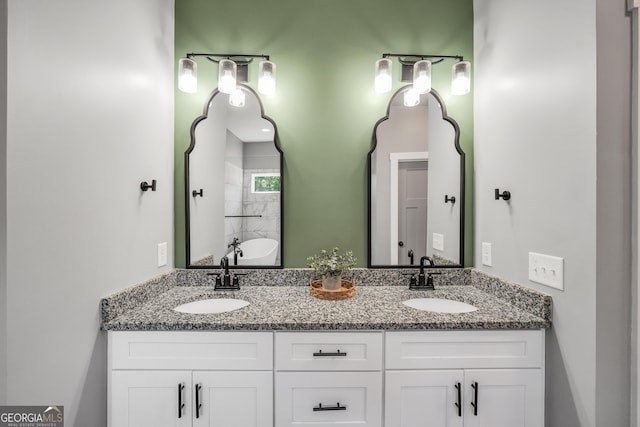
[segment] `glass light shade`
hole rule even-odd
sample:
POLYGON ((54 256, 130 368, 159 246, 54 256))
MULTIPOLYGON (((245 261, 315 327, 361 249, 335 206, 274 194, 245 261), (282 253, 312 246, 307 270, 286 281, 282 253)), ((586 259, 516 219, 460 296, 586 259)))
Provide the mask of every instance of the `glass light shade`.
POLYGON ((420 60, 415 63, 413 67, 413 89, 419 94, 424 94, 430 92, 431 88, 431 62, 427 60, 420 60))
POLYGON ((379 93, 385 93, 391 91, 392 87, 392 63, 390 59, 386 58, 383 58, 376 61, 375 68, 375 91, 379 93))
POLYGON ((239 87, 235 87, 237 88, 230 94, 229 99, 229 104, 235 107, 244 107, 245 105, 245 94, 243 90, 239 87))
POLYGON ((227 59, 223 59, 219 61, 218 89, 220 92, 230 94, 234 92, 236 88, 237 70, 237 66, 235 62, 231 60, 227 59))
POLYGON ((189 58, 179 58, 178 77, 178 87, 182 92, 189 93, 193 93, 197 92, 197 63, 189 58))
POLYGON ((265 95, 274 95, 276 86, 276 64, 270 61, 265 60, 259 62, 258 81, 258 91, 265 95))
POLYGON ((452 95, 462 95, 466 94, 470 92, 470 62, 466 61, 462 61, 453 65, 452 74, 452 95))
POLYGON ((403 100, 404 106, 410 107, 417 106, 420 102, 420 95, 413 87, 408 89, 404 92, 404 98, 403 100))

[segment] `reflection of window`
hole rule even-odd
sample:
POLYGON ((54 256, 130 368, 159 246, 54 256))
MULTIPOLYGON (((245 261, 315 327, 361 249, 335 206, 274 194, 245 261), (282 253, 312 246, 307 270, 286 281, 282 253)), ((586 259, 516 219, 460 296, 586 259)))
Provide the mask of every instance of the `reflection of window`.
POLYGON ((256 173, 251 175, 251 193, 280 193, 280 173, 256 173))

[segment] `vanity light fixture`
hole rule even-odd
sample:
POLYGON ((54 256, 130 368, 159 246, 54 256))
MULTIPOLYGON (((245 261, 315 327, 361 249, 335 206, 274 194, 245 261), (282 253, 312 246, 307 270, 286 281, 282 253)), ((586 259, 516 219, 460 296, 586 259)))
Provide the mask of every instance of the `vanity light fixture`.
POLYGON ((229 99, 229 104, 235 107, 244 107, 245 105, 245 94, 243 90, 239 87, 236 87, 234 91, 230 94, 229 99))
POLYGON ((182 58, 179 60, 179 64, 178 75, 179 75, 178 84, 179 90, 180 90, 186 93, 197 93, 197 63, 193 60, 189 58, 182 58))
POLYGON ((402 81, 413 81, 412 92, 406 90, 404 102, 406 106, 418 105, 419 101, 419 95, 431 92, 431 67, 447 59, 456 59, 452 69, 453 76, 451 94, 456 95, 462 95, 470 92, 470 72, 471 66, 469 61, 464 61, 463 56, 419 54, 406 54, 384 53, 381 59, 376 61, 375 70, 375 90, 379 93, 389 92, 392 88, 392 63, 390 58, 397 57, 402 67, 402 81), (417 96, 418 102, 414 103, 417 96))
POLYGON ((274 95, 276 86, 276 64, 268 60, 264 60, 259 62, 258 83, 258 92, 259 92, 265 95, 274 95))
POLYGON ((275 63, 271 62, 268 55, 240 54, 191 53, 187 53, 186 57, 179 59, 178 68, 178 88, 182 91, 188 93, 195 93, 197 90, 197 64, 195 60, 196 57, 204 57, 213 62, 218 63, 218 91, 224 93, 231 95, 236 92, 237 82, 248 82, 248 65, 252 62, 254 58, 262 58, 259 64, 258 81, 258 91, 263 94, 272 96, 275 92, 276 83, 276 67, 275 63))
POLYGON ((232 94, 236 91, 237 73, 237 64, 233 61, 229 59, 223 59, 219 61, 218 86, 218 90, 223 93, 232 94))
POLYGON ((375 91, 379 93, 385 93, 391 91, 392 87, 392 77, 391 73, 392 69, 392 63, 390 59, 384 57, 376 61, 375 68, 375 91))
POLYGON ((403 102, 404 106, 410 107, 417 106, 420 102, 420 93, 413 87, 409 87, 404 93, 403 102))

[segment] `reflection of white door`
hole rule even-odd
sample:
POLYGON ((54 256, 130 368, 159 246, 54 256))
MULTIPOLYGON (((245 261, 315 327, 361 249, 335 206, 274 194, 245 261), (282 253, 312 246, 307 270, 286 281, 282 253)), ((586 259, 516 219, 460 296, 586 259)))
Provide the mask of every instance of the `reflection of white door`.
POLYGON ((418 264, 421 257, 426 255, 427 241, 427 160, 417 161, 400 162, 398 168, 398 264, 418 264))
MULTIPOLYGON (((426 244, 427 240, 426 235, 426 199, 427 191, 426 168, 428 157, 428 152, 399 152, 399 153, 389 153, 390 166, 389 173, 389 190, 390 212, 389 228, 390 260, 390 265, 408 265, 410 261, 407 255, 408 248, 404 254, 399 254, 399 220, 400 203, 399 190, 399 175, 400 165, 407 163, 421 162, 425 165, 424 176, 424 191, 421 193, 425 199, 424 214, 419 214, 411 215, 412 218, 424 218, 424 233, 420 232, 424 237, 418 253, 414 248, 414 258, 416 265, 419 261, 419 258, 426 254, 426 244)), ((417 190, 417 185, 413 185, 411 190, 414 194, 417 190)), ((408 235, 417 235, 418 232, 411 231, 408 235)), ((408 225, 404 227, 408 230, 413 229, 408 225)))

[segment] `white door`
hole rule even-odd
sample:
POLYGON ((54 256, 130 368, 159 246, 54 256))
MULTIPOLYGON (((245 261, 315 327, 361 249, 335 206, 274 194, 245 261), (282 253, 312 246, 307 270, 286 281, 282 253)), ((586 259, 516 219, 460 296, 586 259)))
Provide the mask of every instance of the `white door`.
POLYGON ((110 395, 111 404, 109 425, 113 427, 182 427, 191 426, 192 413, 191 408, 191 373, 187 371, 112 371, 111 396, 110 395))
POLYGON ((398 171, 398 265, 418 264, 421 257, 427 255, 427 161, 423 160, 399 162, 398 171))
POLYGON ((226 371, 222 372, 194 371, 193 376, 194 408, 194 427, 273 427, 273 373, 269 371, 254 371, 250 372, 240 371, 226 371), (198 388, 196 397, 196 386, 198 388))
POLYGON ((463 426, 462 407, 462 392, 463 370, 444 370, 442 371, 386 371, 385 396, 385 427, 459 427, 463 426))
POLYGON ((540 369, 495 369, 491 370, 465 370, 465 382, 464 405, 465 427, 543 427, 544 421, 542 374, 540 369))

